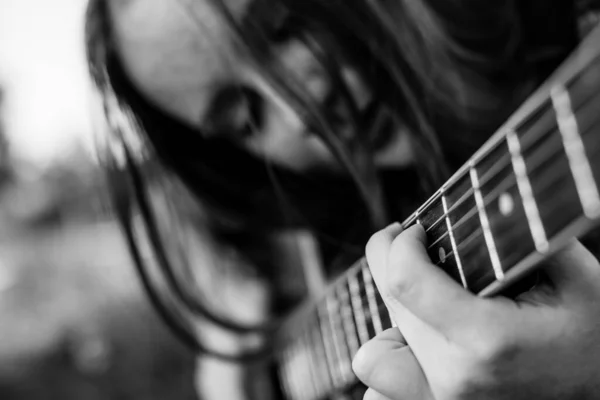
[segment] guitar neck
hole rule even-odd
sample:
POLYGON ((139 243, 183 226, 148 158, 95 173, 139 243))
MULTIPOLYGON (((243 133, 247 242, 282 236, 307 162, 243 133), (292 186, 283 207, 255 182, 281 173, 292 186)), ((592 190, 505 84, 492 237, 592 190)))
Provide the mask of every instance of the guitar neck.
MULTIPOLYGON (((573 237, 584 233, 595 225, 600 216, 600 26, 586 38, 579 48, 557 71, 500 129, 460 170, 403 224, 405 228, 420 223, 426 230, 429 244, 427 250, 432 261, 466 289, 483 296, 494 295, 530 271, 542 260, 573 237)), ((280 333, 278 360, 284 390, 290 399, 316 400, 354 384, 356 380, 351 368, 351 360, 360 346, 380 332, 393 325, 374 284, 366 262, 363 258, 332 285, 319 301, 307 305, 286 322, 280 333)))

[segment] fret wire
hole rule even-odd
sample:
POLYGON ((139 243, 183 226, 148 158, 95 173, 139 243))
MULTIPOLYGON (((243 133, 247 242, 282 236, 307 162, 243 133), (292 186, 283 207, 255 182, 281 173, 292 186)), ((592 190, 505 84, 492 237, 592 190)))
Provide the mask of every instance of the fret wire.
POLYGON ((461 259, 457 250, 456 242, 455 240, 449 215, 448 214, 448 208, 446 198, 443 194, 442 196, 442 202, 444 213, 446 215, 447 231, 449 235, 453 253, 462 283, 463 287, 467 289, 467 282, 464 273, 462 265, 461 259))
POLYGON ((383 331, 382 324, 379 314, 377 310, 376 302, 375 293, 373 285, 374 284, 371 273, 368 267, 362 269, 363 279, 365 283, 365 287, 369 309, 372 315, 371 319, 372 321, 375 332, 377 334, 383 331))
POLYGON ((585 214, 589 219, 594 219, 600 216, 600 196, 585 150, 579 130, 577 121, 573 112, 569 94, 563 86, 556 86, 551 91, 551 98, 556 113, 559 130, 571 169, 576 187, 585 214))
MULTIPOLYGON (((463 248, 471 244, 472 241, 466 240, 461 243, 461 246, 458 246, 459 248, 463 248)), ((387 309, 383 303, 377 303, 380 305, 377 307, 378 311, 379 311, 383 309, 387 311, 387 309)), ((485 203, 489 204, 488 200, 493 196, 486 196, 485 201, 485 203)), ((511 179, 505 179, 501 184, 501 185, 511 181, 509 180, 511 179)), ((497 191, 498 190, 494 191, 497 192, 497 191)), ((451 211, 450 209, 449 212, 451 211)), ((476 235, 471 235, 474 236, 476 235)))
POLYGON ((289 359, 290 361, 288 366, 290 371, 288 373, 290 377, 290 381, 292 389, 293 397, 299 400, 302 398, 302 387, 298 381, 298 375, 296 372, 296 360, 294 354, 294 350, 293 345, 289 352, 289 359))
MULTIPOLYGON (((443 215, 442 215, 428 227, 425 230, 426 234, 427 233, 433 229, 439 224, 442 223, 447 215, 445 210, 443 215)), ((434 200, 434 202, 440 199, 438 198, 434 200)), ((432 203, 433 205, 433 202, 432 203)))
MULTIPOLYGON (((417 223, 421 222, 416 214, 412 216, 405 222, 405 226, 407 226, 416 218, 417 223)), ((466 246, 471 245, 472 241, 464 240, 461 244, 457 245, 457 248, 461 249, 461 245, 466 246)), ((482 184, 488 180, 486 175, 486 179, 481 179, 482 184)), ((488 196, 486 196, 486 203, 488 199, 488 196)), ((452 207, 449 211, 450 212, 452 211, 452 207)), ((522 148, 525 149, 525 146, 522 148)), ((491 177, 488 179, 492 179, 491 177)), ((465 175, 460 175, 463 176, 465 175)), ((360 302, 360 297, 359 300, 360 302)))
MULTIPOLYGON (((478 177, 480 187, 484 185, 499 174, 498 173, 505 168, 511 167, 511 162, 510 151, 507 155, 503 156, 496 164, 481 177, 478 177)), ((466 200, 472 193, 472 189, 469 189, 449 208, 448 213, 452 212, 466 200)), ((592 101, 598 98, 600 95, 596 95, 591 97, 581 104, 579 108, 580 109, 587 105, 592 101)), ((538 134, 540 138, 546 136, 552 132, 557 126, 554 126, 548 130, 545 130, 538 134)), ((527 146, 522 148, 521 151, 528 151, 535 141, 531 141, 532 143, 527 146)), ((440 222, 446 215, 442 215, 432 226, 440 222)), ((535 164, 531 166, 532 171, 536 166, 537 168, 541 163, 540 161, 537 165, 535 164)), ((457 178, 459 179, 465 176, 467 172, 457 178)), ((416 223, 421 223, 418 219, 416 223)), ((452 187, 451 183, 448 187, 452 187)), ((535 139, 539 141, 539 138, 535 139)))
MULTIPOLYGON (((464 214, 462 218, 454 224, 454 228, 455 230, 471 220, 478 212, 477 208, 475 207, 474 207, 464 214)), ((447 232, 440 236, 426 248, 430 250, 436 246, 444 239, 448 236, 447 232)))
POLYGON ((280 378, 281 383, 283 391, 286 393, 287 397, 292 398, 294 397, 293 386, 291 380, 290 367, 289 363, 291 362, 288 355, 290 349, 286 349, 281 353, 282 359, 279 364, 280 378))
MULTIPOLYGON (((484 201, 484 205, 487 206, 498 200, 501 194, 516 184, 516 180, 509 176, 499 183, 495 189, 483 199, 484 201)), ((457 250, 463 250, 474 241, 474 239, 479 236, 480 229, 473 232, 465 239, 457 243, 457 250)), ((478 212, 477 208, 473 208, 463 216, 463 218, 457 222, 454 226, 455 229, 461 226, 473 217, 478 212)), ((542 162, 535 163, 535 168, 532 168, 532 172, 537 170, 538 167, 544 163, 542 162)), ((439 239, 427 248, 429 250, 446 235, 444 235, 439 239)), ((438 266, 442 263, 439 261, 434 264, 438 266)), ((447 255, 454 255, 454 250, 447 255)), ((552 178, 556 178, 556 176, 552 176, 552 178)))
POLYGON ((308 348, 303 338, 303 334, 300 334, 298 338, 298 342, 296 350, 298 359, 297 362, 296 373, 298 377, 300 384, 303 388, 304 398, 311 399, 316 396, 316 384, 315 379, 312 373, 313 370, 308 360, 308 348))
POLYGON ((325 392, 326 394, 329 390, 325 381, 327 378, 327 371, 325 375, 321 369, 321 365, 322 360, 319 360, 316 354, 316 347, 312 339, 311 331, 307 330, 305 338, 308 346, 308 356, 310 360, 310 364, 314 367, 311 369, 316 385, 316 394, 315 398, 322 398, 325 392))
MULTIPOLYGON (((507 152, 501 156, 499 160, 492 165, 482 176, 478 176, 479 182, 480 187, 482 187, 498 176, 504 169, 508 168, 512 168, 510 152, 507 152)), ((550 130, 545 132, 547 135, 551 132, 550 130)), ((528 150, 528 147, 526 150, 524 147, 524 151, 528 150)))
MULTIPOLYGON (((474 190, 470 188, 440 217, 443 218, 447 217, 468 199, 472 195, 474 195, 474 190)), ((454 225, 455 229, 467 222, 468 222, 473 215, 479 211, 476 206, 464 214, 462 218, 454 225)), ((495 194, 499 192, 502 193, 511 187, 511 183, 510 178, 506 178, 498 184, 497 184, 495 189, 491 193, 495 194)), ((542 164, 546 159, 542 159, 530 163, 532 172, 542 164)), ((438 237, 435 242, 428 246, 428 249, 431 249, 447 236, 447 233, 444 234, 438 237)), ((480 187, 487 183, 482 180, 479 180, 480 187)), ((492 203, 491 202, 484 201, 486 206, 492 203)), ((511 167, 509 164, 503 166, 503 168, 511 167)), ((484 198, 484 200, 488 200, 489 195, 484 198)), ((495 175, 487 180, 492 179, 495 175)), ((492 201, 497 199, 496 196, 492 201)), ((554 156, 554 153, 550 154, 554 156)))
POLYGON ((316 373, 316 368, 314 361, 311 356, 312 352, 312 347, 308 341, 308 336, 305 334, 300 337, 302 348, 301 346, 302 353, 302 357, 305 374, 310 382, 309 389, 309 400, 315 399, 319 397, 319 389, 318 389, 320 377, 316 373))
POLYGON ((295 363, 294 369, 299 385, 302 389, 301 393, 303 399, 308 399, 311 397, 310 388, 308 381, 310 381, 309 376, 310 372, 309 368, 306 368, 304 356, 303 343, 300 336, 298 339, 294 350, 296 362, 295 363))
MULTIPOLYGON (((546 131, 540 131, 533 133, 528 132, 522 137, 529 142, 529 146, 533 143, 538 141, 548 134, 550 132, 546 131)), ((594 100, 595 100, 599 97, 598 94, 593 94, 578 104, 578 108, 573 111, 577 112, 585 107, 594 100)), ((519 124, 516 128, 517 131, 520 131, 523 124, 519 124)), ((568 85, 569 90, 573 85, 574 81, 570 81, 568 85)), ((529 147, 523 146, 523 151, 528 151, 529 147)), ((550 94, 552 97, 552 90, 556 88, 552 88, 550 94)), ((565 85, 561 85, 562 87, 566 89, 565 85)), ((552 126, 552 128, 556 128, 558 126, 552 126)), ((582 73, 590 71, 586 71, 582 71, 582 73)), ((551 100, 551 97, 548 99, 551 100)), ((600 59, 600 57, 597 58, 600 59)))
MULTIPOLYGON (((495 190, 489 195, 484 198, 484 202, 486 206, 487 206, 494 202, 498 199, 501 194, 513 185, 516 185, 516 181, 512 181, 509 177, 501 182, 496 190, 495 190)), ((468 245, 472 243, 475 238, 479 235, 480 230, 473 231, 467 238, 457 244, 459 250, 464 250, 468 245)), ((550 183, 551 185, 552 180, 547 180, 540 183, 546 185, 550 183)), ((553 176, 550 178, 554 179, 558 176, 553 176)), ((435 264, 440 265, 441 261, 435 264)), ((457 227, 458 223, 454 226, 457 227)), ((452 253, 447 254, 451 255, 452 253)))
POLYGON ((297 386, 298 384, 300 396, 304 400, 311 400, 310 386, 305 383, 310 372, 304 367, 304 361, 301 343, 297 343, 295 350, 295 364, 293 369, 296 376, 297 386))
POLYGON ((479 216, 484 236, 496 278, 501 281, 504 277, 504 273, 502 269, 498 253, 496 248, 495 243, 485 208, 485 204, 481 193, 478 179, 478 175, 474 165, 472 163, 470 167, 471 180, 474 191, 474 195, 478 210, 479 210, 479 216))
POLYGON ((523 203, 524 209, 535 245, 536 249, 541 253, 546 253, 549 249, 549 244, 532 189, 527 172, 527 168, 521 150, 520 142, 516 134, 512 129, 507 132, 506 139, 511 155, 512 162, 517 181, 517 186, 523 203))
POLYGON ((352 307, 354 312, 354 317, 357 325, 357 329, 359 336, 359 340, 361 345, 365 344, 370 339, 368 331, 366 324, 366 319, 364 314, 364 310, 362 300, 360 293, 360 289, 356 274, 358 271, 354 271, 348 275, 348 285, 350 289, 352 307))
MULTIPOLYGON (((326 298, 326 304, 328 317, 327 318, 330 325, 331 333, 335 351, 337 356, 340 375, 345 384, 348 380, 348 371, 352 375, 351 361, 349 358, 344 332, 342 331, 342 335, 337 334, 340 332, 338 324, 342 321, 337 318, 338 314, 337 300, 332 299, 329 295, 326 298)), ((335 292, 331 293, 335 295, 335 292)))
POLYGON ((292 349, 293 354, 292 358, 293 362, 291 366, 291 370, 294 377, 295 385, 297 394, 299 400, 305 400, 307 396, 306 395, 306 387, 302 381, 302 374, 303 372, 299 365, 300 359, 297 347, 292 349))
POLYGON ((359 344, 357 339, 353 321, 352 308, 350 302, 350 295, 348 292, 346 284, 345 286, 338 286, 338 296, 339 300, 342 305, 341 316, 345 331, 346 335, 347 342, 350 353, 352 357, 355 355, 359 348, 359 344))
MULTIPOLYGON (((329 318, 334 321, 338 323, 342 324, 343 320, 343 316, 337 314, 335 315, 329 317, 329 318)), ((371 320, 372 322, 371 308, 370 308, 368 312, 365 316, 365 321, 371 320)), ((360 297, 361 299, 366 301, 368 298, 366 294, 363 298, 363 296, 360 297)), ((366 336, 366 341, 370 340, 371 336, 366 336)), ((374 304, 379 304, 375 298, 374 304)), ((452 255, 454 253, 450 252, 449 251, 448 255, 452 255)), ((369 335, 368 332, 367 335, 369 335)))
POLYGON ((328 325, 328 321, 324 321, 319 311, 319 325, 322 339, 325 351, 327 362, 331 376, 332 380, 333 387, 336 388, 343 386, 343 378, 339 375, 339 371, 338 369, 339 365, 335 357, 335 351, 332 347, 333 345, 331 342, 332 339, 326 327, 328 325))
POLYGON ((303 383, 305 372, 302 366, 302 361, 301 352, 300 352, 297 344, 294 350, 294 361, 292 369, 295 377, 296 385, 298 389, 299 399, 305 400, 308 398, 307 387, 308 386, 303 383))
MULTIPOLYGON (((503 169, 511 166, 511 162, 510 151, 507 156, 503 156, 491 169, 486 172, 483 177, 478 177, 480 187, 486 184, 498 174, 503 169)), ((456 203, 451 206, 448 212, 451 213, 456 207, 460 206, 471 193, 472 189, 470 189, 458 199, 456 203)), ((545 130, 540 133, 537 133, 537 140, 551 133, 557 126, 553 126, 549 130, 545 130)), ((588 104, 593 100, 597 99, 600 95, 596 95, 589 98, 579 106, 578 111, 588 104)), ((528 151, 535 141, 531 141, 530 145, 520 149, 523 151, 528 151)), ((432 226, 440 222, 446 215, 442 215, 432 226)), ((417 223, 421 223, 418 217, 418 212, 415 212, 413 218, 417 217, 417 223)), ((466 176, 466 171, 464 174, 457 177, 456 180, 466 176)), ((447 186, 452 188, 452 183, 447 186)), ((472 159, 470 164, 474 164, 472 159)), ((408 226, 411 223, 407 223, 408 226)))
POLYGON ((333 389, 335 385, 333 380, 332 373, 328 366, 327 357, 324 342, 319 329, 311 329, 310 332, 312 333, 314 345, 313 349, 317 352, 316 356, 319 367, 319 371, 324 380, 323 382, 325 391, 329 392, 333 389))
MULTIPOLYGON (((452 206, 448 211, 449 211, 449 213, 453 211, 453 209, 457 207, 460 203, 464 202, 464 199, 467 198, 471 191, 471 189, 469 189, 459 200, 459 201, 452 206)), ((496 196, 486 196, 485 201, 486 206, 487 205, 491 203, 487 201, 491 198, 489 197, 493 197, 495 198, 491 200, 496 200, 496 196)), ((497 187, 500 187, 508 183, 510 179, 506 179, 497 187)), ((414 220, 418 213, 414 213, 407 221, 411 221, 412 218, 414 220)), ((534 163, 534 168, 539 166, 543 162, 536 162, 538 163, 534 163)), ((462 220, 458 222, 466 222, 462 220)), ((499 190, 497 189, 494 191, 496 192, 499 190)), ((593 98, 597 98, 599 96, 597 96, 593 98)), ((405 224, 408 225, 408 222, 405 224)), ((466 216, 468 213, 464 215, 466 216)), ((456 227, 458 224, 454 226, 456 227)), ((459 244, 459 248, 461 247, 459 244)), ((475 210, 476 212, 476 209, 472 209, 475 210)))
MULTIPOLYGON (((488 206, 497 200, 501 194, 505 192, 516 184, 516 180, 509 176, 496 185, 495 189, 488 194, 484 199, 484 205, 488 206)), ((550 155, 546 154, 547 157, 538 159, 530 160, 530 173, 535 172, 542 165, 543 165, 547 158, 553 157, 556 153, 550 153, 550 155)), ((477 211, 477 208, 473 208, 466 213, 464 215, 454 226, 455 229, 461 226, 472 218, 477 211)), ((440 237, 428 247, 428 251, 445 238, 447 234, 440 236, 440 237)), ((465 202, 462 196, 457 202, 456 205, 460 205, 461 202, 465 202)), ((449 214, 453 211, 453 207, 450 207, 448 214, 449 214)), ((470 189, 467 193, 471 191, 470 189)))
MULTIPOLYGON (((482 228, 478 228, 469 235, 469 236, 459 243, 458 242, 457 248, 460 250, 464 250, 468 247, 467 246, 474 242, 474 240, 480 236, 483 231, 483 229, 482 228)), ((440 266, 442 262, 441 260, 435 263, 436 266, 440 266)), ((450 252, 449 255, 453 255, 453 252, 450 252)))

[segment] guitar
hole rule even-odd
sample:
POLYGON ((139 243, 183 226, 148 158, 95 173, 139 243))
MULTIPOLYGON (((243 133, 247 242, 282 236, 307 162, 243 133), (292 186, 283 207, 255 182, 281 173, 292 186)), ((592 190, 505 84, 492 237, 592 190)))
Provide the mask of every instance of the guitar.
MULTIPOLYGON (((494 296, 530 272, 547 256, 560 248, 573 237, 586 233, 600 221, 600 26, 591 32, 564 64, 535 92, 468 162, 451 177, 435 194, 403 223, 404 229, 416 223, 425 227, 429 242, 427 250, 432 261, 466 289, 483 296, 494 296)), ((283 392, 291 400, 316 400, 342 394, 358 382, 351 369, 351 361, 360 346, 393 324, 374 283, 364 257, 327 289, 320 299, 306 303, 284 323, 277 335, 275 357, 283 392)))

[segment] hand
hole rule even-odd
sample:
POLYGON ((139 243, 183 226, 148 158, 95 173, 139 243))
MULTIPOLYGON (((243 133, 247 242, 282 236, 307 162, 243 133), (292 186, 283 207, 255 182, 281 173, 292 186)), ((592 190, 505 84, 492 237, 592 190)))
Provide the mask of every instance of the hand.
POLYGON ((395 224, 375 234, 367 245, 367 258, 376 283, 398 327, 385 331, 363 346, 354 359, 353 368, 358 377, 370 388, 365 395, 365 399, 419 400, 424 399, 448 400, 467 399, 577 399, 600 398, 600 264, 579 242, 574 242, 548 260, 544 270, 547 280, 513 300, 502 297, 481 298, 465 290, 431 262, 425 250, 426 236, 420 224, 401 233, 401 227, 395 224))

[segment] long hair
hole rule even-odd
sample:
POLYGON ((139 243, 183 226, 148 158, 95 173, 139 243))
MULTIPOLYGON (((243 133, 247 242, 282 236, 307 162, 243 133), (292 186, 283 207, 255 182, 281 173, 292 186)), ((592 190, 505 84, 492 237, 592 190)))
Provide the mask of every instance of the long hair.
MULTIPOLYGON (((186 286, 186 272, 192 267, 183 247, 173 242, 174 221, 204 227, 220 239, 240 249, 250 236, 258 237, 294 227, 310 228, 322 241, 326 260, 334 260, 339 252, 349 249, 352 256, 359 256, 365 239, 374 229, 413 210, 407 208, 437 188, 454 168, 463 163, 570 51, 577 42, 571 1, 548 2, 543 0, 446 1, 380 0, 254 0, 244 21, 237 20, 222 0, 206 0, 223 16, 238 44, 267 83, 285 100, 309 129, 321 138, 347 173, 342 176, 296 172, 251 154, 225 140, 214 139, 172 117, 147 101, 130 81, 115 52, 106 1, 91 0, 87 18, 87 43, 90 71, 101 98, 101 105, 107 124, 103 156, 113 192, 117 214, 122 223, 138 268, 155 304, 197 350, 212 352, 192 338, 192 326, 185 318, 195 314, 233 330, 244 332, 270 328, 247 326, 231 321, 203 304, 202 297, 186 286), (343 138, 336 130, 335 113, 309 96, 292 72, 273 62, 273 43, 292 39, 301 41, 321 65, 352 122, 352 135, 343 138), (382 130, 378 123, 383 115, 410 133, 417 166, 410 173, 382 172, 375 169, 369 145, 382 130), (341 65, 349 65, 364 81, 376 100, 364 111, 359 111, 342 76, 341 65), (141 221, 142 230, 153 251, 154 270, 167 283, 157 284, 147 271, 134 221, 141 221), (154 194, 158 188, 171 194, 158 201, 154 194), (168 293, 164 298, 156 295, 155 284, 168 293)), ((256 95, 240 89, 240 95, 257 102, 256 95)), ((268 277, 273 268, 264 268, 268 277)))

